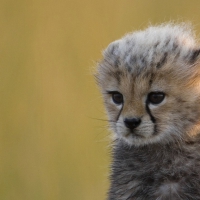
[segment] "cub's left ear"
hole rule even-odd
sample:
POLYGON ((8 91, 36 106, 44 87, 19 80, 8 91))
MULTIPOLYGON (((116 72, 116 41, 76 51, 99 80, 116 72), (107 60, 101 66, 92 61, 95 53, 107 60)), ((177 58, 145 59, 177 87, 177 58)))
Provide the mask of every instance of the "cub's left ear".
POLYGON ((200 48, 198 49, 196 49, 191 52, 189 60, 191 64, 195 63, 199 58, 200 60, 200 48))

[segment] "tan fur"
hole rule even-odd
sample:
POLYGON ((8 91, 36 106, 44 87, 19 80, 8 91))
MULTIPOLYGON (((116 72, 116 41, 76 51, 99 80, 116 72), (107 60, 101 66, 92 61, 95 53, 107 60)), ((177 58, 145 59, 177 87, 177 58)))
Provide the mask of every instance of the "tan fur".
MULTIPOLYGON (((160 126, 160 131, 162 135, 162 129, 164 134, 168 134, 165 130, 171 130, 176 124, 168 123, 172 120, 177 120, 177 123, 182 123, 182 120, 186 120, 189 115, 195 122, 190 125, 192 126, 184 127, 184 133, 186 129, 189 134, 191 128, 199 123, 197 119, 200 113, 200 102, 198 93, 200 92, 199 85, 199 77, 197 77, 194 82, 194 77, 190 78, 185 77, 181 79, 180 78, 178 73, 172 69, 168 71, 163 66, 163 70, 154 74, 154 78, 151 87, 149 85, 150 78, 146 77, 147 78, 139 77, 135 77, 131 74, 124 72, 121 77, 123 80, 120 84, 113 78, 109 77, 102 81, 105 101, 110 121, 115 121, 119 110, 113 103, 110 95, 104 91, 109 90, 118 91, 123 94, 125 102, 121 115, 122 118, 129 117, 142 117, 144 121, 144 125, 138 128, 138 132, 143 132, 142 135, 148 135, 152 128, 148 114, 146 113, 145 106, 146 95, 152 91, 164 91, 166 94, 166 100, 165 104, 159 106, 152 109, 152 114, 158 119, 158 123, 160 126), (185 109, 184 116, 179 116, 182 114, 181 110, 185 109)), ((156 138, 148 137, 149 141, 145 139, 144 143, 150 142, 155 139, 161 140, 160 135, 156 138)), ((177 130, 178 132, 174 134, 181 134, 177 137, 182 137, 181 130, 177 130)), ((199 71, 199 66, 197 65, 194 67, 199 71)), ((128 141, 129 136, 125 138, 128 141)), ((175 132, 177 127, 174 127, 175 132)), ((138 141, 135 142, 139 145, 138 141)), ((120 123, 123 123, 122 119, 120 123)))

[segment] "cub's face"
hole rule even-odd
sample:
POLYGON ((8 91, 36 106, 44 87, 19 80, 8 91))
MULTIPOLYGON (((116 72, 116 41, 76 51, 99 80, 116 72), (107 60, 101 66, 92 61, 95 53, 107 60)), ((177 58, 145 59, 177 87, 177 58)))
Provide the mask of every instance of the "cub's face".
POLYGON ((192 135, 194 129, 198 126, 199 116, 200 115, 198 103, 199 99, 197 95, 198 88, 191 84, 191 85, 183 80, 174 80, 173 71, 163 70, 157 71, 152 74, 151 71, 147 71, 138 75, 133 74, 124 69, 122 70, 112 68, 104 74, 105 78, 101 85, 107 111, 111 128, 114 132, 116 137, 124 140, 131 145, 141 145, 158 142, 160 143, 180 140, 188 134, 192 135))
POLYGON ((97 79, 103 95, 106 108, 109 119, 110 126, 117 138, 125 141, 129 144, 138 146, 153 143, 167 143, 173 141, 179 141, 195 135, 200 132, 199 126, 200 122, 200 72, 199 59, 200 51, 196 46, 194 41, 189 32, 184 32, 185 30, 180 27, 167 26, 165 27, 154 27, 142 32, 137 32, 127 36, 113 43, 111 43, 104 53, 104 59, 99 63, 97 75, 97 79))

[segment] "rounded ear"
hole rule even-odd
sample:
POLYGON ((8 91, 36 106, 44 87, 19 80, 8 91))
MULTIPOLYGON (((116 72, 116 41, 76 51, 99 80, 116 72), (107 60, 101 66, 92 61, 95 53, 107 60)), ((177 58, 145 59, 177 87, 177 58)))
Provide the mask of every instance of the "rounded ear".
POLYGON ((190 56, 190 63, 192 63, 193 64, 199 57, 200 59, 200 48, 198 49, 193 50, 190 56))

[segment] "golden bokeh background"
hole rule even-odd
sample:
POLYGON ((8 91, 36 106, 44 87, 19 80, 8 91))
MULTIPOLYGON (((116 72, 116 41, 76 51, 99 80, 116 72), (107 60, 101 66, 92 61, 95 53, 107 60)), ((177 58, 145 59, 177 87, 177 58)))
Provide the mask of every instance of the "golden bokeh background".
POLYGON ((0 119, 0 200, 104 200, 109 184, 107 179, 109 172, 109 134, 106 121, 97 119, 106 119, 100 94, 93 78, 92 71, 96 61, 101 60, 101 51, 112 41, 131 31, 144 28, 151 23, 156 24, 170 20, 181 21, 191 21, 199 34, 200 32, 200 0, 161 0, 108 0, 83 0, 56 0, 0 0, 0 119))

